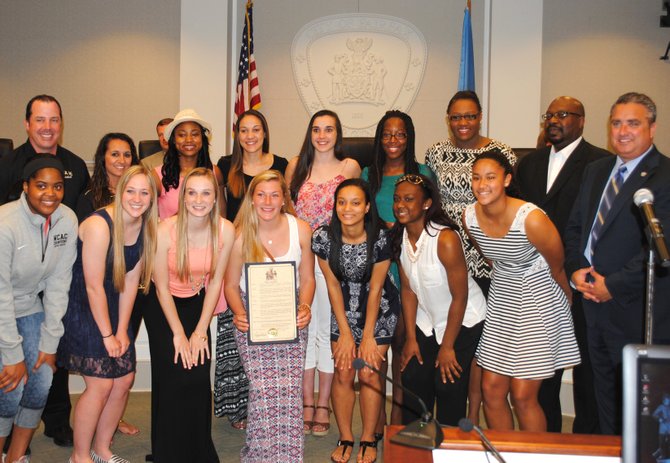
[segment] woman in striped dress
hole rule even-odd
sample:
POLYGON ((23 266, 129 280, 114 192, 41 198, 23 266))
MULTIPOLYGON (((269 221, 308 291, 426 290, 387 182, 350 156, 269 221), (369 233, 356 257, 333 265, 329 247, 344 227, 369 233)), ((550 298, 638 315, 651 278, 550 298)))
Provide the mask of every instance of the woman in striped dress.
POLYGON ((512 169, 506 157, 498 151, 489 151, 479 156, 472 167, 472 188, 477 201, 465 209, 463 220, 466 230, 486 259, 492 262, 492 280, 484 329, 476 354, 478 364, 484 369, 482 383, 485 416, 490 429, 513 430, 512 413, 506 398, 509 392, 522 431, 546 431, 546 420, 537 398, 542 379, 554 376, 555 369, 572 367, 580 361, 570 313, 571 292, 563 267, 563 248, 558 232, 548 217, 536 206, 508 196, 505 191, 512 179, 512 169))

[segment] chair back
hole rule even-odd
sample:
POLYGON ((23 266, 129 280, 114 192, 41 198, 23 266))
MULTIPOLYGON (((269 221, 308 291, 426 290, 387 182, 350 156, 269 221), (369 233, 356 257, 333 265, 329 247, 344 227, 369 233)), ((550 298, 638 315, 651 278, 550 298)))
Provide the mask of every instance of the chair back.
POLYGON ((6 138, 0 138, 0 158, 12 152, 13 150, 13 143, 12 139, 6 138))
POLYGON ((362 169, 371 165, 374 157, 374 137, 344 137, 342 140, 342 147, 345 157, 349 157, 355 159, 359 164, 362 169))
POLYGON ((139 142, 138 149, 138 153, 140 160, 155 153, 162 150, 159 140, 143 140, 139 142))

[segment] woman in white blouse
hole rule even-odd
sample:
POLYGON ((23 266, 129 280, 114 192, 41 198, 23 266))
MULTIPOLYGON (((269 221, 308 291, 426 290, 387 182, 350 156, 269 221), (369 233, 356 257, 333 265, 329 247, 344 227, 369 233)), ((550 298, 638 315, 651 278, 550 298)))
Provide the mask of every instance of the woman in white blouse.
MULTIPOLYGON (((402 383, 419 395, 431 410, 437 401, 437 419, 441 424, 456 425, 466 413, 470 367, 481 333, 486 310, 486 301, 480 289, 468 272, 461 243, 456 226, 441 209, 439 193, 434 183, 424 175, 405 175, 397 180, 394 198, 394 211, 397 221, 394 227, 394 251, 400 262, 401 296, 406 335, 402 358, 402 383)), ((416 400, 406 397, 403 412, 403 422, 408 423, 422 416, 416 400)))

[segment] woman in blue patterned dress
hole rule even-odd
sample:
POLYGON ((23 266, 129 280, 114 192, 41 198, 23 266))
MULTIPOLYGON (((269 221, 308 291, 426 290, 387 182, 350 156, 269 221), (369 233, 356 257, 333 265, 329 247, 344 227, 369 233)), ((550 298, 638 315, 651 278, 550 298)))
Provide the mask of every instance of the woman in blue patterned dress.
POLYGON ((512 180, 512 167, 500 151, 490 151, 479 156, 472 167, 472 188, 477 202, 468 206, 462 217, 467 232, 486 258, 492 262, 492 274, 487 313, 484 328, 476 354, 478 364, 483 368, 482 385, 486 420, 491 429, 510 430, 514 427, 511 410, 507 398, 509 394, 518 418, 520 430, 546 432, 546 419, 538 401, 538 392, 543 379, 552 377, 557 369, 570 367, 579 363, 580 359, 573 328, 570 308, 571 292, 563 266, 563 248, 559 234, 550 219, 535 205, 507 196, 506 190, 512 180))
MULTIPOLYGON (((391 252, 386 230, 381 229, 374 201, 371 196, 368 183, 360 179, 349 179, 342 182, 335 191, 335 206, 330 224, 316 229, 312 239, 312 247, 325 278, 332 310, 331 325, 331 338, 335 369, 331 398, 340 435, 336 448, 330 456, 333 462, 347 462, 351 457, 353 446, 352 417, 355 399, 354 384, 356 373, 351 364, 357 356, 376 368, 384 361, 397 323, 400 310, 399 294, 389 275, 391 252)), ((357 461, 367 463, 375 462, 377 442, 374 432, 383 399, 381 377, 365 367, 357 373, 360 384, 360 406, 363 427, 357 461)))

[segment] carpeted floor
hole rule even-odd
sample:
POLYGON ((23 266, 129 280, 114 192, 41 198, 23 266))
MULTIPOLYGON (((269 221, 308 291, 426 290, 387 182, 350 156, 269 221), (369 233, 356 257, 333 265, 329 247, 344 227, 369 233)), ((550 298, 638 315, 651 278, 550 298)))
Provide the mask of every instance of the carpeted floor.
MULTIPOLYGON (((125 420, 139 427, 141 431, 139 435, 133 436, 127 436, 117 433, 113 447, 114 452, 134 463, 144 462, 145 455, 150 452, 149 436, 150 430, 150 392, 133 392, 130 397, 125 420)), ((244 443, 244 432, 233 429, 226 419, 213 418, 213 437, 215 445, 222 463, 239 461, 239 452, 244 443)), ((306 436, 305 443, 305 462, 309 463, 326 462, 330 461, 329 455, 335 447, 338 437, 337 428, 334 417, 331 415, 331 430, 328 436, 322 437, 306 436)), ((66 463, 72 450, 55 446, 52 440, 44 436, 42 426, 36 432, 31 445, 33 463, 52 462, 66 463)), ((360 434, 360 419, 357 411, 354 415, 354 435, 360 434)), ((570 431, 572 424, 572 418, 564 417, 563 428, 565 433, 570 431)), ((383 461, 383 449, 380 445, 380 456, 378 461, 383 461)), ((77 401, 77 396, 73 396, 73 403, 77 401)), ((352 461, 356 461, 354 453, 352 461)), ((355 447, 354 452, 359 450, 355 447)))

